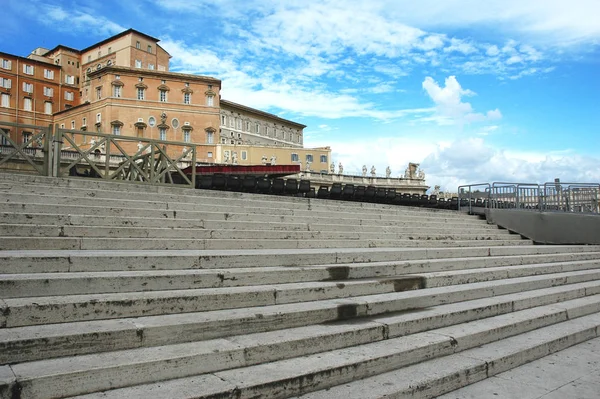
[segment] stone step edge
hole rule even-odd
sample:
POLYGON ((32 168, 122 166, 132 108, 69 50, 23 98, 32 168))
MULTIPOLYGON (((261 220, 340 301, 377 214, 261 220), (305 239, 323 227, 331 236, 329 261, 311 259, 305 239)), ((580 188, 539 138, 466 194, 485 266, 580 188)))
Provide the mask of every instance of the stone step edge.
MULTIPOLYGON (((152 186, 144 185, 132 185, 131 183, 111 182, 104 181, 96 183, 106 183, 107 188, 97 187, 77 187, 72 184, 81 181, 79 180, 69 179, 66 185, 62 186, 55 184, 43 184, 29 182, 22 186, 36 188, 40 187, 57 188, 63 187, 67 189, 80 190, 95 190, 111 192, 134 192, 142 194, 154 193, 168 195, 179 195, 189 197, 201 197, 213 199, 215 197, 225 197, 228 199, 245 199, 245 197, 258 197, 264 200, 275 198, 279 200, 285 199, 289 203, 299 203, 306 202, 306 199, 300 198, 281 196, 274 196, 266 194, 234 192, 215 190, 195 190, 191 191, 185 188, 175 186, 155 185, 158 190, 146 190, 146 189, 152 186), (145 190, 135 190, 143 187, 145 190), (113 190, 116 186, 120 190, 113 190)), ((389 208, 393 207, 386 204, 379 204, 364 202, 349 202, 335 201, 336 204, 344 203, 348 203, 358 208, 372 208, 379 209, 383 207, 389 208)), ((453 210, 431 209, 424 209, 406 206, 400 206, 403 208, 419 212, 432 212, 449 213, 453 210)), ((330 200, 311 199, 311 202, 316 202, 325 204, 334 201, 330 200)))
POLYGON ((167 240, 160 238, 91 238, 69 237, 33 237, 25 241, 20 237, 1 236, 0 241, 0 251, 52 249, 94 251, 109 248, 116 250, 132 250, 136 249, 151 250, 158 248, 173 251, 198 249, 203 250, 266 249, 274 250, 289 249, 311 249, 347 247, 372 248, 430 248, 442 245, 448 248, 469 247, 478 246, 482 247, 495 246, 528 246, 533 244, 533 240, 525 239, 468 239, 436 239, 432 240, 404 239, 337 239, 219 239, 203 238, 199 239, 171 238, 167 240))
MULTIPOLYGON (((422 399, 436 397, 501 373, 600 336, 600 326, 594 328, 593 324, 562 329, 556 325, 525 333, 499 341, 439 358, 430 360, 385 373, 350 382, 333 387, 298 396, 293 396, 293 399, 327 399, 331 398, 370 399, 385 397, 422 399)), ((81 397, 91 399, 98 396, 93 394, 81 397)), ((130 389, 132 395, 127 397, 135 399, 134 390, 130 389)), ((120 392, 126 392, 125 388, 120 392)))
POLYGON ((220 377, 226 382, 237 380, 245 385, 246 392, 256 394, 255 389, 267 397, 279 397, 270 390, 278 383, 285 385, 292 381, 308 379, 326 386, 334 383, 325 379, 349 368, 360 371, 351 378, 369 375, 373 370, 363 370, 372 367, 380 373, 441 356, 448 355, 538 329, 566 322, 580 321, 596 337, 600 319, 600 303, 596 297, 594 309, 581 304, 566 303, 539 307, 486 318, 484 327, 477 320, 400 337, 385 336, 392 326, 379 322, 358 330, 373 330, 373 335, 349 341, 358 335, 351 327, 345 326, 346 334, 340 332, 333 326, 319 326, 332 333, 298 336, 290 333, 291 339, 281 338, 273 340, 273 333, 259 333, 230 340, 206 341, 202 349, 195 343, 178 346, 135 349, 118 353, 108 353, 19 364, 11 367, 23 392, 32 396, 47 395, 54 388, 67 395, 82 394, 183 377, 211 373, 220 377), (279 366, 288 372, 286 376, 274 376, 270 373, 259 373, 279 366), (313 365, 313 370, 293 367, 295 362, 313 365), (362 353, 352 359, 357 351, 362 353))
POLYGON ((3 274, 11 274, 33 269, 36 273, 40 270, 51 270, 57 272, 87 272, 97 270, 98 263, 105 266, 112 265, 110 271, 130 270, 221 269, 274 266, 283 267, 302 265, 309 266, 321 265, 343 267, 361 263, 372 264, 379 262, 442 262, 449 260, 495 257, 533 257, 581 255, 600 256, 600 246, 551 246, 521 245, 498 247, 423 248, 335 248, 313 249, 251 250, 98 250, 91 251, 71 250, 9 250, 0 252, 0 263, 3 274), (139 258, 143 258, 145 262, 140 265, 139 258))
POLYGON ((509 278, 548 274, 571 271, 579 271, 600 268, 600 258, 591 260, 561 261, 528 264, 476 265, 469 267, 463 261, 454 263, 462 268, 432 268, 436 263, 429 262, 425 273, 425 265, 413 265, 409 263, 400 273, 383 274, 378 271, 382 268, 400 268, 400 265, 387 262, 378 269, 373 265, 363 264, 362 268, 366 270, 357 277, 350 272, 361 269, 355 265, 326 267, 318 266, 273 268, 259 268, 205 270, 110 272, 86 272, 15 274, 0 274, 0 299, 93 294, 165 291, 260 286, 275 284, 286 284, 335 281, 341 283, 352 281, 388 280, 399 278, 420 278, 424 288, 428 288, 494 280, 502 278, 509 278), (109 284, 111 280, 127 277, 122 285, 109 284), (281 273, 289 278, 268 279, 276 273, 281 273), (107 288, 94 290, 92 286, 100 285, 103 281, 107 288), (206 280, 205 284, 193 282, 200 277, 206 280), (165 286, 151 285, 148 280, 160 280, 153 282, 165 286), (249 275, 250 281, 244 281, 245 275, 249 275), (298 279, 304 273, 308 273, 305 278, 298 279))
POLYGON ((404 335, 421 332, 432 322, 436 329, 446 326, 453 320, 471 321, 486 317, 571 300, 600 295, 600 280, 499 295, 487 298, 482 297, 464 301, 437 304, 420 313, 402 311, 389 313, 368 312, 364 307, 358 312, 350 312, 352 303, 347 301, 332 300, 300 304, 274 305, 261 308, 258 314, 255 308, 240 309, 236 312, 214 311, 176 315, 151 316, 110 320, 104 320, 0 329, 0 364, 93 353, 216 339, 253 333, 275 331, 323 323, 350 322, 357 320, 371 321, 384 318, 403 318, 404 335), (77 351, 73 345, 79 343, 77 351))
POLYGON ((405 310, 414 307, 422 307, 438 305, 442 299, 449 302, 469 299, 468 294, 474 299, 489 295, 544 288, 554 285, 569 284, 600 279, 600 270, 589 270, 548 274, 539 276, 521 277, 452 286, 421 289, 422 278, 394 279, 341 284, 332 282, 315 284, 283 284, 267 286, 239 287, 224 289, 209 289, 100 294, 4 299, 0 301, 0 328, 5 328, 61 322, 124 318, 148 315, 181 314, 211 310, 256 307, 289 303, 301 303, 332 299, 346 300, 346 306, 341 308, 340 312, 350 312, 357 315, 382 307, 381 313, 391 306, 394 311, 405 310))

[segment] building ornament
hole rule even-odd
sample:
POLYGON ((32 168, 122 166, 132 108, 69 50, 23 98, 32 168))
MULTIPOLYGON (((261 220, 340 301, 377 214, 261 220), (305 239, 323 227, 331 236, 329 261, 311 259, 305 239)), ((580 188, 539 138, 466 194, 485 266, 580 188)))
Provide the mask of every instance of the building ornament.
POLYGON ((388 165, 386 168, 386 178, 390 178, 391 174, 391 169, 388 165))
POLYGON ((367 169, 366 165, 363 165, 362 170, 362 176, 365 177, 366 177, 367 173, 367 169))
POLYGON ((372 177, 376 177, 376 169, 374 165, 371 168, 370 172, 372 177))

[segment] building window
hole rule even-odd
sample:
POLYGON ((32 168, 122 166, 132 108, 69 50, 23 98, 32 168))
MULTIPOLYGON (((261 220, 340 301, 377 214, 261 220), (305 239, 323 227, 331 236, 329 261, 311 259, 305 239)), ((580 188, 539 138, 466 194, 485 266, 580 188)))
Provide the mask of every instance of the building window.
POLYGON ((1 96, 1 100, 0 105, 7 108, 10 107, 10 95, 5 93, 2 93, 1 96))
POLYGON ((72 130, 75 129, 75 122, 73 119, 71 122, 71 128, 72 130))
POLYGON ((167 139, 167 135, 166 128, 162 127, 163 128, 159 128, 159 139, 164 141, 165 140, 167 139))
POLYGON ((313 155, 311 154, 306 154, 306 162, 311 162, 312 164, 313 160, 313 155))
POLYGON ((269 133, 269 127, 267 127, 269 126, 265 127, 265 133, 268 137, 269 133))
POLYGON ((191 94, 189 93, 184 93, 184 104, 191 104, 191 94))
POLYGON ((33 75, 34 73, 34 67, 31 65, 24 64, 23 67, 23 73, 30 75, 33 75))
POLYGON ((256 133, 259 134, 260 134, 260 125, 258 123, 255 125, 256 133))
POLYGON ((221 141, 222 144, 226 144, 227 140, 226 138, 222 138, 221 141))
POLYGON ((91 60, 91 55, 88 55, 88 62, 92 61, 91 60))
POLYGON ((297 153, 292 153, 291 156, 291 161, 293 162, 297 162, 299 161, 299 157, 297 153))
POLYGON ((113 88, 113 97, 115 97, 120 98, 122 95, 122 90, 121 86, 114 85, 113 88))
POLYGON ((153 70, 155 69, 154 64, 148 64, 148 68, 149 70, 153 70))
POLYGON ((83 127, 87 126, 87 119, 88 118, 84 117, 82 119, 82 125, 83 127))
POLYGON ((26 111, 32 111, 32 99, 27 97, 24 98, 23 109, 26 111))
POLYGON ((29 142, 31 140, 32 134, 31 132, 23 132, 22 135, 23 144, 25 144, 29 142))
POLYGON ((11 70, 11 61, 6 59, 2 59, 1 65, 3 69, 11 70))
POLYGON ((135 67, 138 68, 142 68, 142 61, 140 60, 135 60, 135 67))
POLYGON ((213 152, 207 152, 207 158, 213 158, 213 152))
POLYGON ((67 84, 71 84, 71 85, 75 84, 75 77, 71 75, 66 75, 65 78, 65 83, 67 84))
POLYGON ((222 126, 226 126, 226 117, 225 115, 221 115, 221 124, 222 126))
POLYGON ((141 49, 141 45, 140 41, 136 41, 136 49, 141 49))
POLYGON ((52 113, 52 103, 48 101, 47 100, 44 104, 44 113, 48 115, 51 115, 52 113))
POLYGON ((99 100, 102 98, 102 89, 101 87, 97 87, 96 90, 96 99, 99 100))
POLYGON ((167 91, 165 90, 159 90, 159 101, 162 102, 167 102, 167 91))
POLYGON ((242 134, 240 133, 238 133, 237 136, 238 139, 241 139, 242 138, 242 134))
POLYGON ((120 80, 120 75, 116 75, 114 76, 115 80, 120 80))
POLYGON ((5 78, 0 77, 0 87, 6 88, 9 89, 13 86, 12 85, 11 79, 5 78))
POLYGON ((69 101, 73 101, 74 97, 74 93, 73 92, 65 91, 65 96, 64 94, 65 99, 69 101))
POLYGON ((44 94, 45 96, 52 97, 53 95, 53 89, 51 88, 45 87, 43 88, 44 94))
POLYGON ((184 142, 189 143, 190 141, 190 131, 188 130, 184 130, 183 133, 183 138, 184 142))
POLYGON ((240 130, 242 129, 242 121, 241 119, 237 119, 237 129, 240 130))
POLYGON ((247 160, 247 151, 241 151, 241 159, 243 160, 247 160))
POLYGON ((29 83, 23 82, 23 91, 28 93, 32 93, 33 91, 33 84, 29 83))
POLYGON ((116 124, 114 125, 112 125, 112 134, 115 135, 121 135, 121 126, 116 124))
POLYGON ((145 89, 143 88, 137 88, 137 99, 140 100, 144 100, 145 98, 145 89))
POLYGON ((214 140, 214 133, 212 132, 207 132, 206 135, 206 143, 209 144, 213 144, 214 140))
POLYGON ((327 157, 327 155, 321 155, 320 158, 320 162, 322 163, 326 163, 328 162, 327 157))
POLYGON ((101 123, 101 113, 97 113, 96 116, 96 123, 101 123))
POLYGON ((231 118, 230 119, 230 127, 234 128, 235 126, 235 118, 233 117, 231 118))
POLYGON ((152 53, 152 46, 150 45, 147 46, 147 51, 148 53, 152 53))
POLYGON ((112 53, 112 48, 110 47, 108 47, 108 54, 112 53))
POLYGON ((65 125, 64 124, 60 124, 60 128, 63 129, 65 128, 65 125))
POLYGON ((54 79, 54 71, 46 69, 44 69, 44 77, 47 79, 54 79))
POLYGON ((211 106, 210 107, 214 106, 214 96, 210 95, 206 97, 206 99, 207 103, 206 101, 207 106, 211 106))

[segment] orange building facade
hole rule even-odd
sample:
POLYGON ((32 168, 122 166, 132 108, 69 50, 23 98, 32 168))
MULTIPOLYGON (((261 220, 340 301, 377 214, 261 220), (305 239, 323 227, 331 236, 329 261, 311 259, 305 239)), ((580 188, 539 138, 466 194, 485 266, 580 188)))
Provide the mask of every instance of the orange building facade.
MULTIPOLYGON (((303 125, 265 112, 221 99, 221 80, 212 77, 169 72, 170 55, 159 45, 159 40, 132 28, 81 50, 59 45, 50 50, 39 47, 26 58, 0 52, 0 121, 41 126, 54 124, 61 128, 149 139, 182 142, 197 146, 197 160, 205 162, 225 162, 232 150, 229 146, 243 145, 248 154, 253 153, 252 146, 260 147, 260 162, 266 147, 278 147, 276 158, 292 161, 299 150, 303 154, 303 125)), ((26 142, 33 132, 27 127, 16 127, 0 126, 17 143, 26 142)), ((95 139, 92 135, 78 134, 79 146, 95 139)), ((255 157, 240 157, 236 160, 241 164, 256 163, 255 157)), ((319 159, 330 159, 330 149, 324 147, 319 153, 319 159)), ((318 170, 325 168, 320 164, 318 170)))

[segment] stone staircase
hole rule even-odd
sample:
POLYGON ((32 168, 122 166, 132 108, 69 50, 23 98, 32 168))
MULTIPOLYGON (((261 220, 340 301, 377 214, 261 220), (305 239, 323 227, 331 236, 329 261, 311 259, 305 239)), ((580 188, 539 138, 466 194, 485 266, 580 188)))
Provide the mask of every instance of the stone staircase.
POLYGON ((600 329, 600 246, 541 246, 471 216, 450 211, 142 185, 86 179, 57 179, 0 173, 0 398, 355 398, 433 397, 598 336, 600 329))

